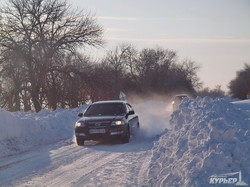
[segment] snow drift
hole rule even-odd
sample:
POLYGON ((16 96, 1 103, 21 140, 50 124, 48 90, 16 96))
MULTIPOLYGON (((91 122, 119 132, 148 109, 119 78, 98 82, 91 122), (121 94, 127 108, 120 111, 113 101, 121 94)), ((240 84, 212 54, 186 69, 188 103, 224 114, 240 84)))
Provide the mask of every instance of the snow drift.
POLYGON ((15 154, 32 149, 33 148, 57 142, 61 140, 73 137, 73 127, 74 123, 77 119, 77 114, 88 106, 84 105, 83 106, 75 109, 58 109, 55 111, 43 110, 38 113, 24 112, 8 112, 0 108, 0 158, 3 157, 15 154))
POLYGON ((236 172, 242 171, 242 180, 250 185, 250 110, 249 105, 244 105, 244 103, 238 103, 232 104, 232 99, 219 99, 213 100, 210 98, 206 97, 193 100, 187 99, 183 101, 178 110, 173 113, 170 121, 171 129, 167 130, 163 136, 155 143, 152 153, 150 168, 148 173, 149 179, 149 184, 153 186, 212 186, 209 183, 209 177, 216 174, 236 172))

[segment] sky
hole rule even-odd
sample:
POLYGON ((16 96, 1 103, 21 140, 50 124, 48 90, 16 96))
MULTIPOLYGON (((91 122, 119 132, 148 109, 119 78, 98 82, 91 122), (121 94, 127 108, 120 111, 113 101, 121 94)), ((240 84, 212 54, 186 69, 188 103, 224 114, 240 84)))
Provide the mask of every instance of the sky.
POLYGON ((105 50, 111 50, 122 43, 131 44, 139 50, 145 48, 154 48, 159 47, 176 51, 180 59, 190 59, 194 61, 201 67, 198 73, 198 75, 203 83, 203 87, 208 87, 212 89, 217 85, 221 85, 225 91, 230 81, 236 77, 236 72, 244 68, 244 63, 250 63, 250 0, 153 0, 70 0, 72 6, 87 11, 96 16, 97 22, 104 27, 104 39, 106 43, 103 49, 91 49, 94 55, 99 55, 105 50))

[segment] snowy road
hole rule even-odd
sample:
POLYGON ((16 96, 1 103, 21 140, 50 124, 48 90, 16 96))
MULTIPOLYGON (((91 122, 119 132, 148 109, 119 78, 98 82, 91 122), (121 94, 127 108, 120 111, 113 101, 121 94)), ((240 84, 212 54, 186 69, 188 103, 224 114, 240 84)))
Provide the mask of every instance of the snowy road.
POLYGON ((128 144, 96 144, 89 142, 91 144, 87 146, 78 146, 69 140, 61 142, 57 144, 41 148, 35 151, 24 153, 1 160, 0 167, 0 186, 99 186, 97 185, 108 186, 111 184, 117 186, 141 186, 147 184, 147 174, 153 143, 153 139, 147 139, 143 141, 133 141, 128 144))

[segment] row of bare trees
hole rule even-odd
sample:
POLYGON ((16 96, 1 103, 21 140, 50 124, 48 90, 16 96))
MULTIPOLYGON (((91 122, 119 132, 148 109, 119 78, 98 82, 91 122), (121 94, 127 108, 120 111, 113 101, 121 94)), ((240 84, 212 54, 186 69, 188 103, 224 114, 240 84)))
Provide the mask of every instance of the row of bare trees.
POLYGON ((197 72, 199 68, 193 61, 189 60, 185 60, 181 61, 179 60, 176 52, 170 50, 158 48, 154 49, 150 48, 146 48, 138 51, 130 45, 122 45, 117 47, 112 51, 108 52, 107 56, 100 65, 109 69, 111 75, 107 78, 107 82, 111 80, 111 92, 107 95, 114 95, 120 91, 120 90, 124 90, 129 93, 134 92, 141 94, 147 94, 151 92, 161 94, 169 94, 172 92, 188 91, 186 92, 194 93, 196 88, 200 86, 199 78, 197 76, 197 72))
POLYGON ((0 29, 0 107, 12 111, 25 111, 34 110, 38 112, 43 108, 47 108, 55 110, 57 107, 68 108, 76 107, 90 100, 94 101, 110 99, 117 99, 120 90, 130 95, 134 94, 145 95, 152 93, 167 95, 178 92, 187 92, 191 94, 195 94, 195 90, 201 86, 197 73, 199 67, 190 59, 180 60, 175 51, 159 48, 147 48, 139 50, 128 44, 121 45, 110 51, 100 60, 94 61, 88 56, 81 54, 78 49, 86 45, 97 46, 102 46, 103 42, 102 37, 103 29, 90 14, 85 14, 81 11, 73 10, 67 5, 67 2, 59 0, 9 0, 7 5, 1 8, 0 29))
MULTIPOLYGON (((58 64, 49 68, 49 70, 46 74, 43 82, 40 86, 38 94, 41 108, 46 108, 55 109, 59 107, 65 108, 66 107, 72 108, 86 102, 90 99, 93 101, 111 99, 117 99, 121 90, 127 93, 132 94, 146 95, 150 93, 167 94, 174 92, 187 92, 194 93, 196 87, 200 85, 196 72, 198 69, 194 62, 186 60, 179 62, 176 53, 172 51, 159 48, 155 49, 145 49, 138 51, 129 45, 124 45, 116 48, 115 50, 108 52, 106 56, 98 62, 94 62, 89 58, 77 53, 70 53, 62 54, 56 58, 54 64, 58 64)), ((31 110, 34 105, 31 94, 31 86, 30 82, 25 82, 28 77, 20 68, 14 66, 8 69, 13 73, 7 73, 7 69, 3 69, 1 76, 2 83, 1 100, 2 107, 12 111, 25 110, 31 110)))

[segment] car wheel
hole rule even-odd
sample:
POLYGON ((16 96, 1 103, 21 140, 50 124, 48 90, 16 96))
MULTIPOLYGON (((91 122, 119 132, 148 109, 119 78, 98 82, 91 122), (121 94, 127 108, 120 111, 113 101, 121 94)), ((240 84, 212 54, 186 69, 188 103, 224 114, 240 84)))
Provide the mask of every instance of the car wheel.
POLYGON ((122 139, 122 143, 128 143, 130 139, 130 129, 128 126, 127 131, 125 135, 122 139))
POLYGON ((84 145, 84 141, 86 140, 78 139, 79 138, 76 139, 77 145, 82 146, 80 145, 84 145))

